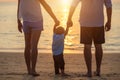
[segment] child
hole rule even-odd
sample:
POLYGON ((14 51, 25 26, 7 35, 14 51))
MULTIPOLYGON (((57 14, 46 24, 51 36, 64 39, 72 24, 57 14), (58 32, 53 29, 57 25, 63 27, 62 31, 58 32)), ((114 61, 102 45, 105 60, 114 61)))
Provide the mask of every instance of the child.
POLYGON ((36 68, 37 57, 38 53, 37 45, 38 45, 39 38, 43 29, 43 19, 41 11, 41 8, 39 3, 43 4, 42 5, 45 9, 50 15, 53 19, 55 23, 55 25, 59 25, 59 22, 52 11, 50 7, 45 1, 46 0, 18 0, 18 10, 17 14, 18 24, 18 28, 19 32, 22 32, 22 28, 24 32, 25 44, 25 46, 24 55, 27 68, 29 76, 30 75, 35 76, 39 76, 38 72, 37 74, 35 67, 36 68), (22 26, 21 20, 22 18, 23 24, 22 26))
POLYGON ((54 33, 53 38, 52 48, 54 63, 55 75, 56 75, 60 74, 59 72, 59 68, 61 70, 61 75, 64 76, 68 75, 64 73, 64 68, 65 64, 63 56, 64 46, 64 39, 68 32, 69 28, 67 26, 66 32, 63 27, 59 26, 61 27, 54 26, 54 31, 53 29, 54 33))

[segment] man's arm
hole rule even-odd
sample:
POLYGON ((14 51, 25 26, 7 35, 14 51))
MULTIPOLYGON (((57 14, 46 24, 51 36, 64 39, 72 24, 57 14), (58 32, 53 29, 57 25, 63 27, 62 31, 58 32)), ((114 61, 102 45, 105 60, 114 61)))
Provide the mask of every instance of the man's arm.
POLYGON ((76 7, 77 7, 77 6, 80 1, 81 0, 73 0, 71 5, 68 17, 67 26, 67 27, 71 27, 73 24, 72 20, 71 20, 76 7))
POLYGON ((53 12, 49 5, 44 1, 46 0, 39 0, 41 4, 42 4, 45 9, 53 19, 55 22, 56 23, 55 26, 59 25, 59 22, 53 12))
POLYGON ((105 30, 108 31, 111 29, 111 20, 112 12, 112 8, 111 7, 106 9, 107 15, 107 22, 105 26, 105 30))
POLYGON ((107 21, 105 25, 105 30, 108 31, 111 29, 111 24, 112 12, 112 4, 111 0, 105 0, 106 11, 107 15, 107 21))

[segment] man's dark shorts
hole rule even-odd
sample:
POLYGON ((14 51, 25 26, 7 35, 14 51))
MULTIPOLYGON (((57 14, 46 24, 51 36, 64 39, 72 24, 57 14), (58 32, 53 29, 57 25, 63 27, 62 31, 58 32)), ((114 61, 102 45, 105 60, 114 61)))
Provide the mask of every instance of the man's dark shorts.
POLYGON ((105 43, 105 36, 104 27, 103 26, 101 27, 81 27, 81 31, 79 32, 81 32, 80 37, 80 43, 87 44, 92 44, 93 41, 95 45, 96 44, 101 44, 105 43))

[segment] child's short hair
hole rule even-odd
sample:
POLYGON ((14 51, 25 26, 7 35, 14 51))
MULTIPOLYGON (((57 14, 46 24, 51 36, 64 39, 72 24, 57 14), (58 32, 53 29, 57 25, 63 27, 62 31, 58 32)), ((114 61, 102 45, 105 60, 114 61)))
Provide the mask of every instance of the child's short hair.
POLYGON ((59 26, 55 29, 55 33, 58 34, 63 34, 65 31, 63 27, 59 26))

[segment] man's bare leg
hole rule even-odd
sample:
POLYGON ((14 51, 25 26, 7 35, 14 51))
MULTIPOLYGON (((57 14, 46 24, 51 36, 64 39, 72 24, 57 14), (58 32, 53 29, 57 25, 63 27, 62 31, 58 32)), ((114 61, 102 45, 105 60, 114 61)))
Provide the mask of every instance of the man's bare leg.
POLYGON ((96 63, 96 76, 100 76, 101 69, 100 71, 101 68, 101 65, 103 53, 102 45, 100 44, 95 44, 95 51, 96 63))
POLYGON ((87 75, 89 77, 93 76, 92 75, 92 71, 91 64, 92 56, 91 49, 91 45, 86 44, 88 45, 86 45, 85 43, 84 48, 84 56, 87 68, 87 72, 88 70, 87 75))

